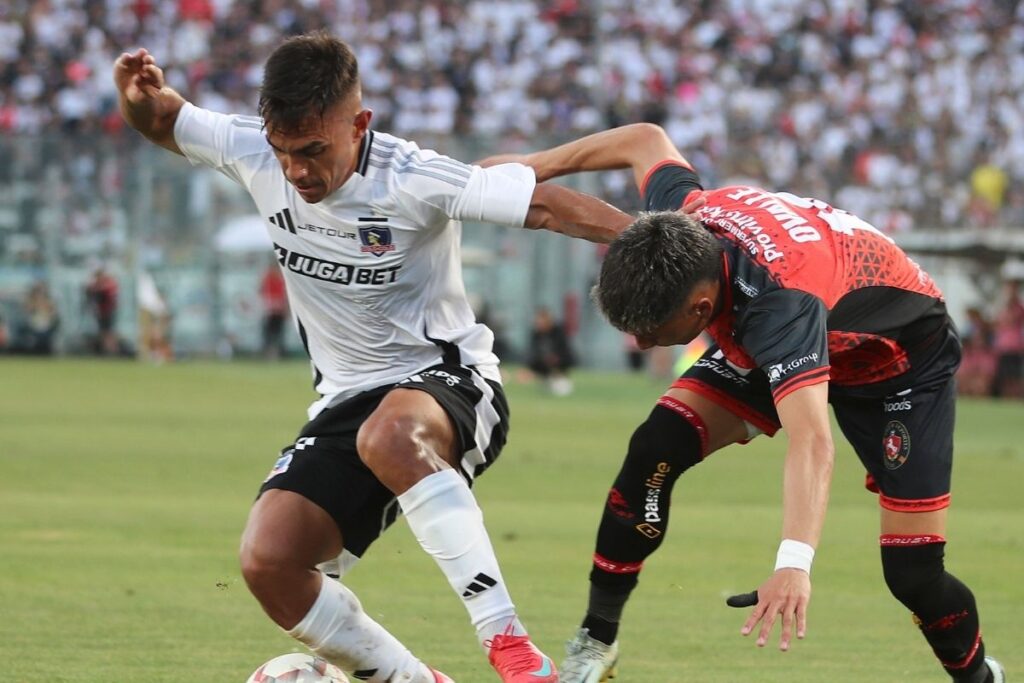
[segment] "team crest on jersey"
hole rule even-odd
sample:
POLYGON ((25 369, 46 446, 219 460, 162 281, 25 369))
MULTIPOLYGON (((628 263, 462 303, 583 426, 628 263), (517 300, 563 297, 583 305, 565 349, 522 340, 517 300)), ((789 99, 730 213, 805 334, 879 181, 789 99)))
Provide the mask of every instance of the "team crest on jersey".
POLYGON ((358 230, 359 237, 362 244, 360 251, 364 253, 370 253, 377 257, 388 252, 394 251, 396 248, 392 241, 392 234, 389 227, 377 225, 366 227, 360 227, 358 230))
POLYGON ((898 421, 890 421, 886 426, 883 439, 883 452, 885 468, 895 470, 904 464, 909 456, 911 445, 910 435, 904 424, 898 421))

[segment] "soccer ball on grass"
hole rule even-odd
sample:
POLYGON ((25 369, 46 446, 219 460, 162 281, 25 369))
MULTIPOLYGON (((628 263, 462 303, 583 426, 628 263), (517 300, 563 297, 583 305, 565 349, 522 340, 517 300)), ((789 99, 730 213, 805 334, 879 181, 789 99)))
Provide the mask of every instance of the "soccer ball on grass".
POLYGON ((350 683, 346 675, 337 667, 323 659, 307 653, 291 653, 276 657, 264 663, 248 678, 247 683, 350 683))

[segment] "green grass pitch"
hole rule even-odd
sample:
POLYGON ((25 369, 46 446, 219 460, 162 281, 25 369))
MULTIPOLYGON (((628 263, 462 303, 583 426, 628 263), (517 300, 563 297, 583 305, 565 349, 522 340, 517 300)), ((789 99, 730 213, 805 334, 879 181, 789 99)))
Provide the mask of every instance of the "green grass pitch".
MULTIPOLYGON (((282 446, 294 437, 312 397, 305 364, 183 363, 160 367, 117 362, 2 360, 0 372, 0 679, 8 682, 143 683, 178 682, 241 683, 261 661, 296 648, 263 614, 241 581, 236 560, 237 541, 253 494, 282 446)), ((621 683, 921 682, 945 680, 903 608, 889 597, 879 574, 876 501, 862 489, 863 473, 845 442, 839 442, 831 508, 815 568, 808 638, 781 654, 776 639, 763 650, 738 634, 746 612, 727 609, 725 595, 754 588, 770 571, 779 537, 782 436, 719 452, 682 478, 674 493, 671 534, 649 563, 624 618, 621 683)), ((603 499, 633 428, 644 417, 664 386, 645 377, 580 372, 575 395, 562 399, 546 396, 534 386, 509 385, 514 429, 500 462, 478 483, 477 492, 514 598, 537 643, 557 660, 583 613, 590 554, 603 499)), ((1019 624, 1024 598, 1024 404, 962 401, 947 563, 977 594, 989 651, 1004 661, 1012 681, 1024 675, 1019 624)), ((400 521, 347 578, 369 612, 427 661, 462 683, 494 681, 461 607, 442 577, 400 521)))

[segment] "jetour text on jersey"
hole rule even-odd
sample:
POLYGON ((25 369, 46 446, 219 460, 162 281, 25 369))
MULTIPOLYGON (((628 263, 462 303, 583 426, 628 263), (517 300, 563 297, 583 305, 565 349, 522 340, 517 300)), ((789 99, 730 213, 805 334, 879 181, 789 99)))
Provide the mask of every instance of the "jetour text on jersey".
POLYGON ((376 268, 361 267, 324 260, 289 250, 276 244, 274 246, 277 258, 282 267, 292 272, 320 280, 345 285, 382 285, 395 282, 398 272, 402 266, 398 265, 376 268))

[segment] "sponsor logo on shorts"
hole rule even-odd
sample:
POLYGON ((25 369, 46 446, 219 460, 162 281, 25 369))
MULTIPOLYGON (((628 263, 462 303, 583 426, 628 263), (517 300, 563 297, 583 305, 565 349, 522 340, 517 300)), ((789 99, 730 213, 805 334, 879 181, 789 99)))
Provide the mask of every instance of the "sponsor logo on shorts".
POLYGON ((274 477, 287 471, 289 468, 294 456, 294 449, 289 449, 279 457, 267 476, 264 481, 268 481, 274 477))
POLYGON ((883 441, 883 461, 886 468, 892 470, 898 469, 908 459, 911 447, 911 440, 907 428, 900 421, 890 421, 885 427, 883 441))
POLYGON ((897 401, 883 401, 883 407, 885 413, 908 411, 912 409, 912 403, 910 399, 905 399, 897 401))
POLYGON ((750 380, 745 377, 727 361, 721 362, 715 359, 700 358, 695 362, 693 367, 698 368, 703 368, 733 383, 746 386, 750 384, 750 380))
POLYGON ((450 387, 454 387, 460 385, 462 381, 460 377, 442 370, 428 370, 401 380, 398 384, 417 383, 423 383, 426 378, 435 378, 445 383, 450 387))

